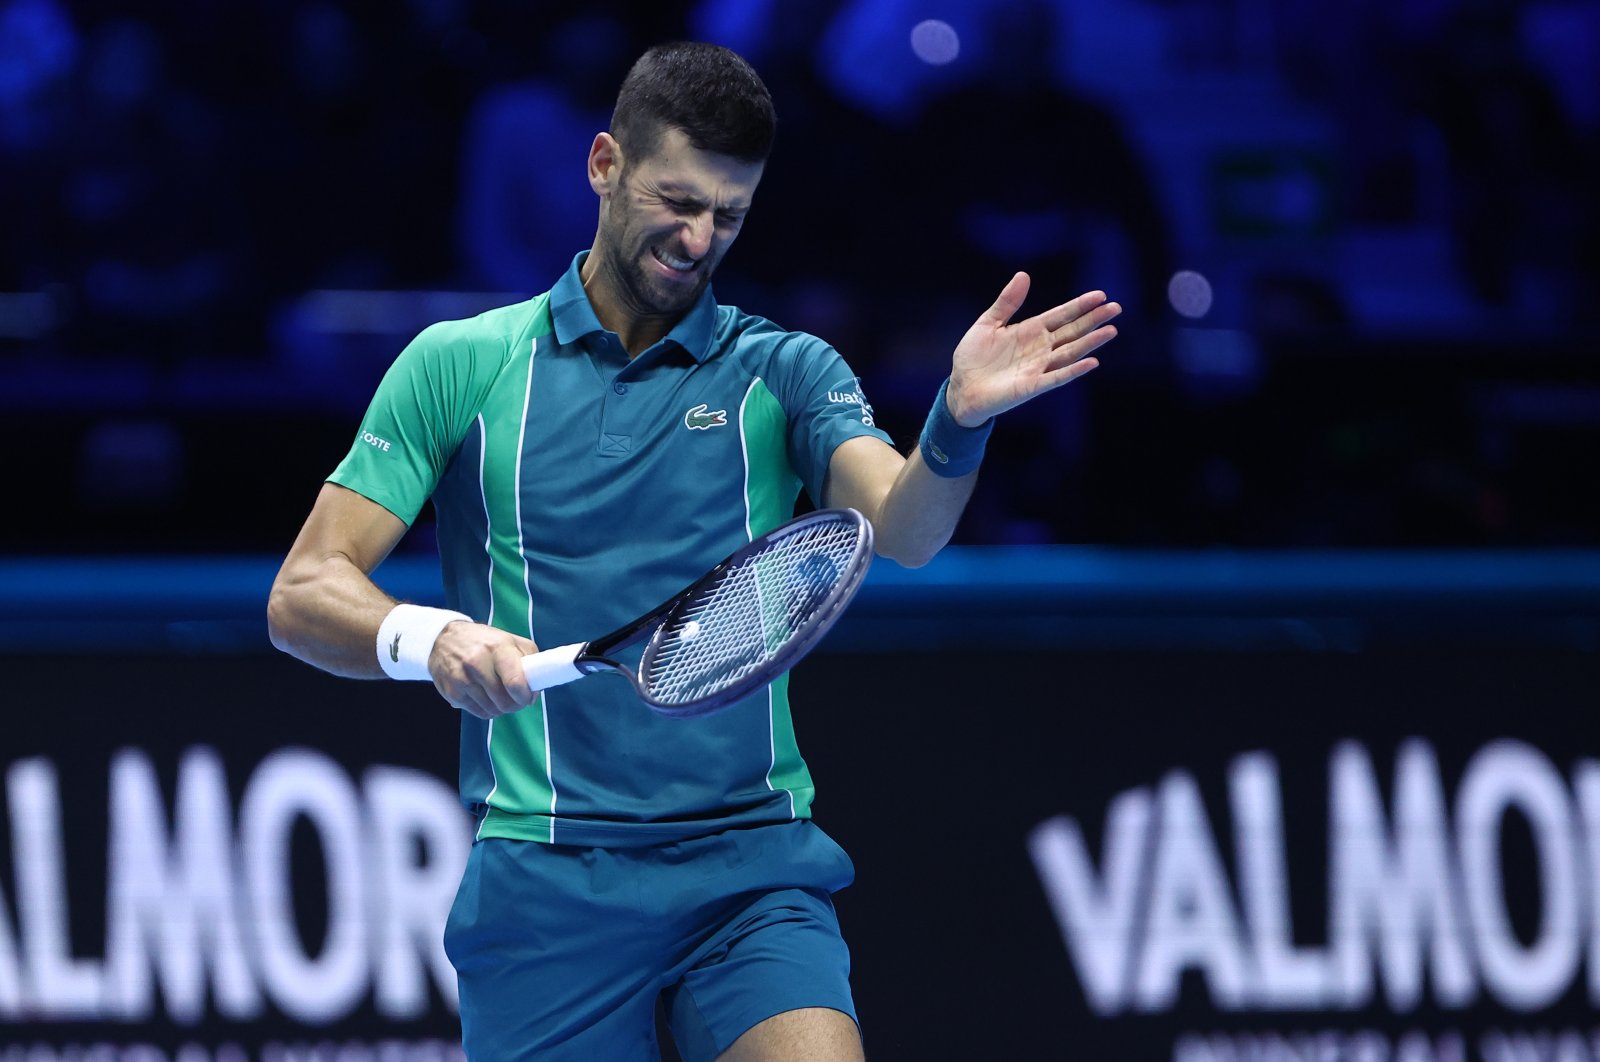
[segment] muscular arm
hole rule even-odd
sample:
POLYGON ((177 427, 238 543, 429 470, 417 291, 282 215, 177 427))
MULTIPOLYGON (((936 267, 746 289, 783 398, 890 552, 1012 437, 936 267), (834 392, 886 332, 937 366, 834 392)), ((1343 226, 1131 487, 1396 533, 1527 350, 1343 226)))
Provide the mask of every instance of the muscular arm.
POLYGON ((830 461, 826 505, 860 510, 874 525, 876 552, 909 567, 920 567, 927 562, 948 542, 976 483, 977 472, 957 478, 941 478, 932 472, 918 450, 904 458, 880 439, 860 435, 839 445, 830 461))
MULTIPOLYGON (((962 426, 975 427, 1002 412, 1087 373, 1099 364, 1090 354, 1117 335, 1110 322, 1122 311, 1101 292, 1091 292, 1013 325, 1010 320, 1025 299, 1030 283, 1026 273, 1017 273, 993 304, 971 327, 954 350, 947 400, 951 416, 962 426)), ((906 459, 880 440, 860 436, 838 446, 830 460, 825 505, 855 507, 873 522, 878 553, 913 568, 926 563, 948 542, 976 483, 977 472, 950 479, 934 474, 918 448, 906 459)))
POLYGON ((396 603, 368 578, 404 534, 407 526, 385 508, 346 488, 326 483, 273 583, 268 605, 269 630, 273 644, 288 654, 339 676, 361 678, 384 678, 374 650, 378 627, 396 603))
MULTIPOLYGON (((369 576, 405 533, 406 525, 386 509, 352 490, 326 483, 276 578, 268 602, 268 629, 274 646, 297 658, 336 675, 360 678, 384 678, 376 653, 377 631, 396 602, 373 583, 369 576)), ((434 646, 428 665, 438 691, 453 705, 487 719, 524 706, 533 699, 519 665, 522 656, 538 651, 532 640, 469 621, 445 626, 434 646)))

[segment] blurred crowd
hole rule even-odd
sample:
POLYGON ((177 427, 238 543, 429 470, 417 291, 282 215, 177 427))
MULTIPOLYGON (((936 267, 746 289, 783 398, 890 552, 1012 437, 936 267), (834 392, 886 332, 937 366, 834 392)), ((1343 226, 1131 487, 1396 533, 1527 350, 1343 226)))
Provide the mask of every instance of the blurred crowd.
POLYGON ((1123 333, 1093 376, 1006 419, 959 541, 1192 546, 1593 545, 1597 504, 1574 487, 1600 439, 1600 373, 1590 348, 1600 329, 1600 6, 1586 0, 1364 0, 1332 6, 1265 0, 709 0, 679 4, 459 0, 122 3, 0 0, 0 397, 13 446, 49 430, 70 438, 23 477, 41 516, 9 534, 12 549, 275 549, 354 429, 362 396, 418 323, 402 317, 341 342, 306 327, 308 292, 468 292, 483 308, 543 291, 592 238, 596 206, 582 164, 629 62, 651 42, 688 36, 730 44, 751 59, 775 93, 781 130, 753 215, 717 281, 719 298, 833 341, 861 373, 882 425, 913 440, 955 341, 1016 268, 1035 276, 1028 312, 1096 286, 1125 304, 1123 333), (217 463, 206 443, 237 426, 273 443, 271 468, 217 463), (1204 289, 1175 285, 1178 270, 1198 272, 1204 289), (253 533, 217 515, 246 509, 253 533), (351 397, 318 403, 306 389, 351 397))

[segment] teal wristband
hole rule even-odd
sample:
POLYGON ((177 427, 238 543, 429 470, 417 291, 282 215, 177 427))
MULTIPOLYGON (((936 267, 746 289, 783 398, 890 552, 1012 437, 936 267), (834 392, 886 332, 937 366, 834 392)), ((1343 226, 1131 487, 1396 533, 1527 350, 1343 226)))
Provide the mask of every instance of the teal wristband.
POLYGON ((959 424, 950 412, 946 396, 949 383, 947 378, 941 386, 920 437, 920 448, 925 462, 936 475, 946 478, 958 478, 974 472, 980 465, 987 440, 994 426, 994 417, 975 428, 966 428, 959 424))

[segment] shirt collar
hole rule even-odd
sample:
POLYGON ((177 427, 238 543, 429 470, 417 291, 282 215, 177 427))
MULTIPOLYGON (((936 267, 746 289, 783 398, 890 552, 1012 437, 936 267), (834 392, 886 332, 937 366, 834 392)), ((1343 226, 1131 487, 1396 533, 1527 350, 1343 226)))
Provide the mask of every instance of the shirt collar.
MULTIPOLYGON (((550 301, 556 340, 563 345, 569 345, 593 334, 606 331, 598 320, 582 283, 580 271, 590 251, 585 250, 576 254, 568 269, 551 289, 550 301)), ((710 353, 717 312, 717 305, 709 283, 696 301, 669 331, 663 339, 676 343, 699 362, 704 362, 710 353)))

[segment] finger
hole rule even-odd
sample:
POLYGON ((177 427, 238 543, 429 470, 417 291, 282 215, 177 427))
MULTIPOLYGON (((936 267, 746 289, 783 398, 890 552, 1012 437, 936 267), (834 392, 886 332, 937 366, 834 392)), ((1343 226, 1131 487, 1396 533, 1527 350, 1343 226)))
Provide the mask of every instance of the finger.
POLYGON ((1092 357, 1085 357, 1068 365, 1045 372, 1039 377, 1040 385, 1039 393, 1055 389, 1083 376, 1092 371, 1100 365, 1099 359, 1092 357))
POLYGON ((980 317, 979 322, 998 327, 1005 325, 1022 305, 1028 293, 1031 282, 1028 274, 1024 272, 1017 272, 1002 290, 994 304, 980 317))
POLYGON ((484 701, 471 690, 460 690, 453 694, 445 694, 445 699, 455 708, 482 719, 492 719, 503 713, 484 701))
POLYGON ((478 710, 473 714, 481 714, 481 717, 492 720, 520 711, 525 705, 516 702, 502 690, 496 693, 485 689, 478 689, 470 692, 471 702, 478 710))
MULTIPOLYGON (((1106 303, 1107 297, 1105 292, 1097 290, 1085 293, 1067 302, 1045 311, 1039 315, 1039 319, 1046 329, 1053 332, 1106 303)), ((1120 312, 1120 306, 1115 312, 1120 312)))
POLYGON ((503 696, 497 701, 492 688, 499 683, 494 676, 492 657, 487 648, 475 644, 463 655, 447 661, 443 669, 436 674, 435 684, 441 695, 454 706, 482 718, 491 718, 504 712, 503 696))
POLYGON ((522 663, 524 656, 532 654, 521 651, 520 647, 515 645, 507 645, 496 652, 494 662, 496 678, 499 684, 505 692, 509 703, 514 703, 514 708, 520 708, 531 704, 535 696, 528 683, 522 663))
POLYGON ((1118 332, 1115 326, 1107 325, 1071 343, 1053 350, 1043 374, 1047 376, 1051 373, 1080 362, 1117 336, 1118 332))
MULTIPOLYGON (((507 686, 511 670, 521 671, 520 663, 521 655, 513 647, 503 644, 493 651, 485 650, 464 663, 464 688, 479 705, 491 711, 495 716, 519 710, 532 700, 531 693, 525 699, 507 686)), ((526 691, 526 681, 523 677, 521 684, 526 691)))
POLYGON ((1121 306, 1113 301, 1101 305, 1055 329, 1050 332, 1052 348, 1074 342, 1106 326, 1122 312, 1121 306))

